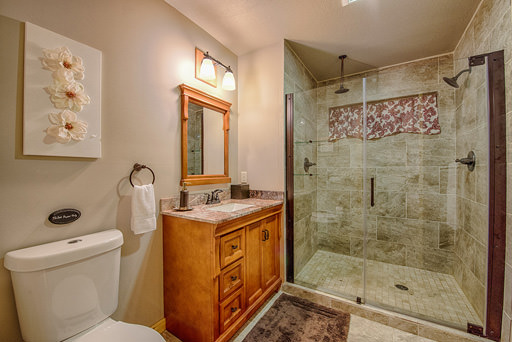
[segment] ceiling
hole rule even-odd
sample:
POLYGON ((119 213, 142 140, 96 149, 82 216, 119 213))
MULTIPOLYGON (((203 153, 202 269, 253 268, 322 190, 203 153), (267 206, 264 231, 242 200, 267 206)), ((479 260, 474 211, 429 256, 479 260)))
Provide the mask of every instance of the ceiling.
POLYGON ((339 77, 340 67, 338 56, 342 54, 348 55, 345 67, 345 75, 377 67, 383 67, 431 56, 452 52, 477 8, 481 0, 359 0, 343 7, 340 0, 164 0, 169 4, 196 23, 238 56, 278 42, 287 39, 294 50, 318 81, 339 77))

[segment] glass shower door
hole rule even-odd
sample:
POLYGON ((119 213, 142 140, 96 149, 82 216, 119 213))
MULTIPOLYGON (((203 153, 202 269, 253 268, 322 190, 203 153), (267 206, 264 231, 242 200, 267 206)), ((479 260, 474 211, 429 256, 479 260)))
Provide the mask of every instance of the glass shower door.
POLYGON ((461 88, 455 89, 443 80, 443 76, 451 77, 453 72, 468 68, 468 59, 453 61, 450 56, 441 56, 373 72, 367 76, 368 110, 368 136, 366 159, 369 186, 366 285, 365 299, 367 303, 465 330, 468 323, 483 326, 486 299, 488 190, 488 120, 486 66, 475 67, 457 80, 461 88), (476 164, 472 172, 467 165, 455 162, 456 159, 469 158, 472 150, 476 156, 476 164))
POLYGON ((294 164, 293 168, 294 198, 294 283, 354 300, 363 297, 364 291, 363 269, 364 265, 363 251, 365 232, 363 209, 364 167, 362 130, 363 126, 363 114, 361 110, 351 118, 350 127, 340 127, 336 125, 344 107, 353 103, 361 103, 363 99, 363 82, 361 78, 347 78, 343 84, 349 91, 338 95, 339 82, 320 84, 313 89, 294 92, 293 145, 294 164))

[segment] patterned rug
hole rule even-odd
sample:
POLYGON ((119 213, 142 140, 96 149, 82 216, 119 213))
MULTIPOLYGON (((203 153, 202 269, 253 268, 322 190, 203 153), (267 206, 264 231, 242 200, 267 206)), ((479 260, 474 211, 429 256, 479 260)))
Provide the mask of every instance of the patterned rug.
POLYGON ((346 342, 348 334, 350 321, 350 314, 342 312, 313 303, 303 299, 285 294, 282 294, 260 320, 244 339, 243 342, 336 342, 346 342))

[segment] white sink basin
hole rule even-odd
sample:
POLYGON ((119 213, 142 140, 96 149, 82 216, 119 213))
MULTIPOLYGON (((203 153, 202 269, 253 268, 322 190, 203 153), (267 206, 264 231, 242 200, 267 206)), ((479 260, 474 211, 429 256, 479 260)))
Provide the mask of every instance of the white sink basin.
POLYGON ((229 203, 223 205, 212 207, 205 210, 207 210, 211 211, 226 212, 233 212, 251 207, 255 206, 254 205, 235 203, 229 203))

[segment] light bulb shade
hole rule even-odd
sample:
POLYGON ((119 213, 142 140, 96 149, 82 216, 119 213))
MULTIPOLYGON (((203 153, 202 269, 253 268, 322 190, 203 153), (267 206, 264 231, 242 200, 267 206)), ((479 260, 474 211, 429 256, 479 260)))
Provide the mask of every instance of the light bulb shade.
POLYGON ((229 70, 227 70, 224 76, 222 84, 222 88, 225 90, 235 90, 236 88, 235 81, 233 73, 229 70))
POLYGON ((201 62, 200 73, 200 77, 205 80, 212 80, 216 79, 216 75, 215 70, 213 63, 211 59, 204 57, 202 63, 201 62))

